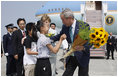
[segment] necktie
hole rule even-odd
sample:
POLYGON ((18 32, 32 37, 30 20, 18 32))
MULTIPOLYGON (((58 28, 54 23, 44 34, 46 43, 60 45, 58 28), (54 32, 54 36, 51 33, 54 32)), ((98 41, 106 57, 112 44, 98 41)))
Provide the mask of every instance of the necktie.
MULTIPOLYGON (((70 39, 71 37, 71 41, 73 44, 73 36, 72 29, 72 25, 69 29, 70 39)), ((74 53, 72 53, 71 56, 74 56, 74 53)))
POLYGON ((72 25, 69 29, 70 39, 71 37, 71 41, 73 44, 73 36, 72 29, 72 25))
POLYGON ((23 30, 23 37, 25 37, 25 32, 23 30))

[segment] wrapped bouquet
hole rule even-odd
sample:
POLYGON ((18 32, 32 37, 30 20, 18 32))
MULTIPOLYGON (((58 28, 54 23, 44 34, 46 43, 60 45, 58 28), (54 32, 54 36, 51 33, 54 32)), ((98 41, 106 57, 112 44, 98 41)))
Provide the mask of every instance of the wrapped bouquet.
POLYGON ((87 42, 89 42, 89 45, 94 45, 94 48, 99 48, 99 47, 104 45, 107 41, 108 37, 108 33, 102 28, 94 28, 90 29, 89 30, 90 26, 86 26, 87 24, 82 21, 78 21, 80 22, 79 26, 79 30, 78 35, 77 34, 72 45, 71 49, 65 54, 63 58, 67 58, 66 57, 71 55, 74 51, 78 51, 78 50, 74 48, 77 46, 82 46, 87 42))

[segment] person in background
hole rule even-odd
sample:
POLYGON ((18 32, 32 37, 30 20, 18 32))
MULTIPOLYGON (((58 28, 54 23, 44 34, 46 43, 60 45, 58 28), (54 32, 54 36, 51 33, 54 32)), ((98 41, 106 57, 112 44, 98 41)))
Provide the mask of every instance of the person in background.
POLYGON ((3 55, 3 45, 1 41, 1 58, 3 55))
POLYGON ((116 51, 117 53, 117 38, 116 36, 114 44, 114 48, 116 51))
POLYGON ((43 14, 42 18, 41 16, 41 21, 45 24, 50 25, 51 21, 50 17, 46 14, 43 14))
POLYGON ((56 43, 56 45, 54 48, 51 44, 51 40, 47 37, 44 35, 47 34, 49 29, 49 25, 41 21, 39 21, 41 22, 37 24, 37 30, 40 31, 40 36, 37 42, 37 46, 38 54, 37 59, 38 57, 35 69, 35 76, 51 76, 52 75, 51 70, 51 65, 49 59, 49 55, 50 57, 49 53, 50 51, 54 53, 57 53, 59 49, 60 45, 61 47, 62 39, 63 41, 66 37, 66 35, 64 34, 61 36, 59 41, 57 45, 56 43))
POLYGON ((24 51, 24 47, 22 43, 22 39, 25 38, 26 34, 25 32, 25 28, 26 22, 24 18, 20 18, 17 20, 17 24, 19 27, 19 29, 13 32, 12 39, 13 49, 14 53, 14 57, 16 60, 16 66, 17 76, 21 76, 24 75, 23 61, 24 51))
POLYGON ((50 26, 49 32, 47 33, 53 33, 51 34, 57 35, 56 24, 55 23, 51 23, 50 26))
MULTIPOLYGON (((58 74, 56 70, 56 64, 57 54, 55 54, 52 52, 50 52, 50 59, 49 57, 50 60, 52 72, 52 76, 56 76, 54 75, 58 74)), ((56 26, 56 24, 55 23, 51 23, 50 26, 48 34, 49 33, 56 35, 57 35, 56 26)), ((57 44, 54 42, 52 42, 52 45, 55 46, 57 44)))
POLYGON ((35 31, 36 31, 35 27, 35 23, 29 22, 31 23, 26 24, 27 37, 26 38, 24 41, 25 48, 24 52, 24 56, 23 60, 25 72, 25 76, 34 76, 35 65, 37 60, 36 58, 36 54, 37 56, 38 54, 36 47, 37 42, 38 38, 36 37, 37 38, 33 37, 34 35, 33 36, 34 32, 35 31))
POLYGON ((19 29, 15 26, 13 26, 13 32, 17 30, 19 29))
POLYGON ((12 34, 13 30, 12 27, 13 29, 13 24, 9 24, 5 26, 7 30, 7 35, 6 33, 3 37, 3 46, 5 55, 7 60, 6 67, 6 75, 9 76, 13 76, 15 73, 15 59, 14 59, 12 45, 11 46, 12 42, 12 34))
MULTIPOLYGON (((63 49, 63 53, 62 57, 67 53, 69 45, 68 47, 68 43, 66 39, 64 41, 63 39, 62 45, 63 49)), ((60 59, 60 61, 62 61, 64 65, 64 70, 66 67, 66 59, 60 59)))
POLYGON ((114 59, 114 45, 115 39, 113 35, 112 37, 112 32, 110 32, 110 36, 108 37, 107 44, 107 58, 106 58, 108 61, 110 54, 111 51, 112 59, 113 61, 114 59))

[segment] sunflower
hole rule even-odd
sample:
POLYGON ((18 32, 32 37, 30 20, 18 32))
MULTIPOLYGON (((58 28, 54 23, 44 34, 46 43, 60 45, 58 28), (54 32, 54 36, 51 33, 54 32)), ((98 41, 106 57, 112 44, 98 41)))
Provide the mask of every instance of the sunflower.
POLYGON ((95 49, 96 48, 100 48, 100 44, 98 43, 99 44, 94 44, 95 49))
POLYGON ((98 37, 96 40, 96 41, 100 42, 101 40, 102 39, 98 37))
POLYGON ((105 38, 100 41, 100 45, 102 45, 103 46, 106 42, 105 38))
POLYGON ((90 39, 96 39, 96 34, 94 33, 92 33, 89 35, 90 39))
POLYGON ((108 32, 105 32, 104 38, 107 40, 108 40, 108 36, 109 36, 108 32))
POLYGON ((100 30, 98 31, 105 32, 104 28, 102 27, 98 29, 100 30))
POLYGON ((96 37, 100 37, 100 34, 102 34, 101 31, 100 32, 97 28, 95 31, 96 37))
POLYGON ((95 43, 95 40, 91 39, 89 42, 92 44, 95 43))
POLYGON ((99 35, 100 38, 104 38, 104 33, 102 32, 100 32, 99 35))

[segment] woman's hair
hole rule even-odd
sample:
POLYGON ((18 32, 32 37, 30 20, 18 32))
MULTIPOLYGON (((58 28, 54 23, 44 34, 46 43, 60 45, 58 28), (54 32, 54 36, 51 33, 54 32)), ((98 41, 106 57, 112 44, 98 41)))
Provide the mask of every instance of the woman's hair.
POLYGON ((32 30, 32 38, 37 41, 38 40, 38 37, 37 37, 37 29, 36 29, 36 26, 35 23, 32 22, 26 24, 26 33, 28 35, 30 30, 31 31, 32 30), (33 30, 32 29, 33 29, 33 30))
POLYGON ((51 22, 51 19, 50 18, 47 14, 43 14, 42 18, 41 16, 41 21, 44 22, 47 20, 50 22, 51 22))
POLYGON ((38 22, 37 20, 37 24, 36 27, 39 32, 41 32, 41 29, 40 31, 41 27, 45 26, 44 25, 43 21, 39 20, 38 22))
POLYGON ((31 31, 35 25, 35 23, 31 22, 30 22, 26 24, 26 35, 30 34, 29 33, 29 31, 31 31))
POLYGON ((36 24, 33 28, 32 34, 32 38, 37 41, 38 39, 37 31, 36 24))

